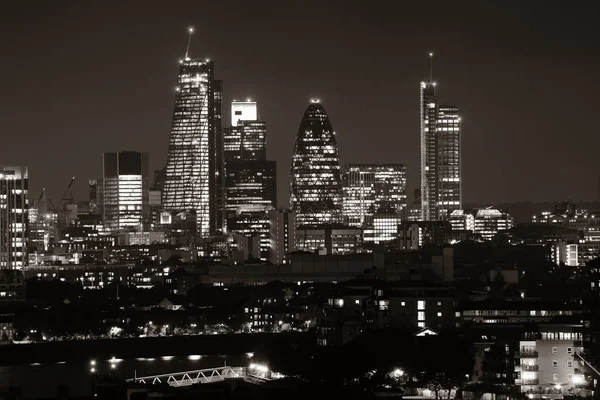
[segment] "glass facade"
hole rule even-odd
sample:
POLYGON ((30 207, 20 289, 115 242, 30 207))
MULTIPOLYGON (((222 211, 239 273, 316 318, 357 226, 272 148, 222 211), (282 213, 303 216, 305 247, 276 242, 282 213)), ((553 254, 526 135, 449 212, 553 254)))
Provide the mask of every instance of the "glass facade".
POLYGON ((308 107, 300 124, 293 154, 290 177, 290 207, 296 214, 296 226, 337 223, 342 221, 342 196, 341 173, 338 150, 334 131, 323 106, 314 100, 308 107))
POLYGON ((403 214, 407 206, 406 183, 406 167, 402 164, 352 164, 344 166, 343 177, 343 188, 344 192, 343 207, 344 222, 351 226, 364 227, 371 226, 373 221, 373 214, 380 208, 390 209, 399 214, 403 214))
POLYGON ((162 193, 162 206, 166 211, 183 216, 189 215, 195 219, 197 232, 204 237, 222 229, 223 223, 222 209, 224 196, 223 191, 224 180, 223 169, 221 123, 221 97, 222 83, 213 79, 213 63, 207 60, 186 58, 180 65, 171 133, 165 173, 164 189, 162 193))
POLYGON ((241 206, 250 204, 275 207, 277 194, 276 185, 276 161, 255 161, 233 161, 227 163, 225 184, 226 190, 226 209, 228 212, 234 212, 241 206))
POLYGON ((266 122, 262 121, 239 121, 237 126, 224 129, 224 152, 225 162, 240 160, 266 160, 266 122))
POLYGON ((127 230, 144 231, 149 228, 149 188, 148 165, 148 154, 136 152, 122 152, 118 153, 104 153, 103 196, 103 217, 105 227, 109 230, 127 230))
POLYGON ((28 187, 28 171, 27 167, 21 166, 0 166, 0 269, 21 269, 28 264, 27 246, 28 244, 28 214, 29 210, 28 187))
POLYGON ((448 220, 450 213, 462 208, 460 146, 461 118, 460 119, 458 108, 450 106, 439 106, 436 101, 434 81, 421 82, 420 98, 421 132, 421 216, 422 220, 448 220))

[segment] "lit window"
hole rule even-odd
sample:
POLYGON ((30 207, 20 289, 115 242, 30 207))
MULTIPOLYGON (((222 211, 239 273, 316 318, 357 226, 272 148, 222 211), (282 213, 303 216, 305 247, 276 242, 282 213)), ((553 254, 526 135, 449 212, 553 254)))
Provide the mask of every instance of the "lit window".
POLYGON ((418 322, 418 327, 420 328, 424 328, 425 326, 425 322, 418 322))
POLYGON ((360 304, 360 300, 356 299, 355 302, 356 305, 359 305, 360 304))
POLYGON ((438 307, 439 306, 442 306, 442 303, 441 302, 437 302, 438 307))
POLYGON ((458 312, 455 312, 455 316, 456 318, 460 318, 461 315, 459 314, 461 314, 460 311, 456 311, 458 312))
POLYGON ((418 303, 418 310, 425 310, 425 301, 421 300, 419 300, 418 303))
POLYGON ((423 311, 418 311, 418 321, 424 321, 425 319, 425 312, 423 311))
POLYGON ((401 307, 402 305, 404 307, 406 304, 403 300, 401 303, 401 307))
POLYGON ((437 312, 437 316, 440 317, 442 317, 442 313, 441 312, 437 312))

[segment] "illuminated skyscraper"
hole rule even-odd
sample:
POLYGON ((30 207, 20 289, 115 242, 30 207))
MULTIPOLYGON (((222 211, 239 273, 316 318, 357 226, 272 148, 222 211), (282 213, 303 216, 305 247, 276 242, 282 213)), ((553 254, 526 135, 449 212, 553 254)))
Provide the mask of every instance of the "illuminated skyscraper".
POLYGON ((28 257, 27 253, 28 237, 28 217, 29 208, 28 191, 28 171, 27 167, 21 166, 0 166, 0 269, 21 269, 27 265, 28 257))
POLYGON ((373 221, 373 215, 379 208, 383 207, 399 216, 405 212, 407 205, 406 182, 406 167, 402 164, 349 164, 344 167, 343 176, 343 188, 344 192, 343 205, 344 222, 351 226, 364 227, 371 225, 373 221))
POLYGON ((425 221, 448 220, 450 212, 462 208, 461 184, 460 147, 460 135, 461 125, 457 107, 438 106, 435 91, 436 85, 431 76, 429 80, 420 82, 420 107, 421 173, 421 219, 425 221))
POLYGON ((162 208, 183 218, 195 221, 197 233, 203 236, 222 231, 224 219, 222 212, 224 195, 223 190, 224 181, 223 166, 223 146, 221 130, 221 114, 222 82, 214 80, 214 67, 212 62, 204 59, 191 59, 187 57, 180 64, 172 126, 165 175, 164 188, 162 192, 162 208))
POLYGON ((247 101, 240 101, 234 100, 231 105, 231 126, 235 127, 242 121, 257 121, 258 117, 257 102, 249 100, 247 101))
POLYGON ((296 214, 296 226, 338 223, 342 221, 342 196, 341 175, 338 149, 333 129, 324 108, 317 100, 313 100, 306 110, 300 124, 295 144, 290 176, 290 207, 296 214))
POLYGON ((102 202, 103 218, 105 227, 110 230, 125 230, 146 231, 149 226, 149 187, 148 164, 148 154, 130 151, 115 153, 104 153, 102 202))
POLYGON ((224 129, 223 144, 224 142, 224 154, 225 162, 240 160, 266 160, 266 122, 255 120, 251 121, 247 120, 245 121, 238 121, 236 126, 224 129))

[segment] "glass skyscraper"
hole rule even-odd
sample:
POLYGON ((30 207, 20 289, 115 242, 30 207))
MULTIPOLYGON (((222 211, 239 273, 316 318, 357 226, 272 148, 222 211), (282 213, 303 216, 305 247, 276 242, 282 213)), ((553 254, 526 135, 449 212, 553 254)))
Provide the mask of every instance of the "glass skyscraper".
POLYGON ((111 231, 122 230, 147 231, 149 227, 149 187, 148 164, 148 154, 130 151, 115 153, 104 153, 102 203, 104 226, 111 231))
POLYGON ((21 269, 28 264, 27 246, 28 244, 28 217, 29 210, 28 187, 28 171, 27 167, 21 166, 0 166, 0 269, 21 269))
POLYGON ((267 260, 269 256, 269 239, 268 212, 276 207, 276 162, 266 160, 266 122, 258 120, 257 103, 252 101, 241 102, 233 101, 231 105, 231 127, 224 129, 225 187, 225 207, 227 232, 234 233, 247 237, 260 236, 260 259, 267 260))
POLYGON ((223 144, 221 130, 221 114, 222 82, 214 80, 214 67, 212 61, 187 58, 181 62, 177 81, 175 105, 166 166, 164 188, 162 192, 162 207, 182 219, 195 221, 195 231, 202 236, 220 232, 223 228, 224 218, 222 211, 224 203, 223 144))
POLYGON ((431 80, 420 82, 421 170, 421 219, 425 221, 448 220, 450 212, 462 208, 460 150, 460 133, 461 129, 460 118, 456 107, 438 105, 435 92, 436 83, 431 80))
POLYGON ((344 222, 351 226, 366 227, 372 225, 374 213, 379 209, 383 208, 399 215, 404 214, 407 206, 406 181, 406 167, 402 164, 349 164, 343 168, 343 188, 344 192, 343 205, 344 222))
POLYGON ((338 223, 342 221, 342 196, 341 173, 338 150, 334 131, 324 108, 317 100, 313 100, 306 110, 300 124, 295 144, 290 175, 290 208, 296 212, 296 226, 338 223))

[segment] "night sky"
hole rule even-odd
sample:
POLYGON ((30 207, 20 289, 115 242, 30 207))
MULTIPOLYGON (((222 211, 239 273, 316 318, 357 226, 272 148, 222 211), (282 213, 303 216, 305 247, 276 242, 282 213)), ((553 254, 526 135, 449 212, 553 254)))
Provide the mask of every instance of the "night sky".
POLYGON ((320 97, 336 132, 342 163, 407 163, 409 193, 419 185, 419 81, 428 75, 427 52, 435 51, 434 72, 440 102, 460 107, 463 118, 463 200, 467 203, 493 203, 528 200, 596 199, 600 164, 600 136, 597 126, 600 60, 593 2, 512 1, 414 2, 388 1, 233 1, 128 1, 130 2, 36 1, 4 3, 0 15, 0 84, 0 165, 29 165, 31 198, 36 200, 43 186, 54 200, 61 196, 72 175, 77 176, 74 194, 77 200, 87 200, 87 179, 102 177, 102 152, 124 150, 149 151, 152 170, 165 166, 179 58, 184 56, 188 25, 196 26, 190 54, 214 59, 217 79, 225 81, 224 121, 229 121, 229 100, 250 97, 258 101, 260 117, 268 122, 268 156, 278 162, 280 207, 287 204, 289 166, 299 122, 311 97, 320 97))

